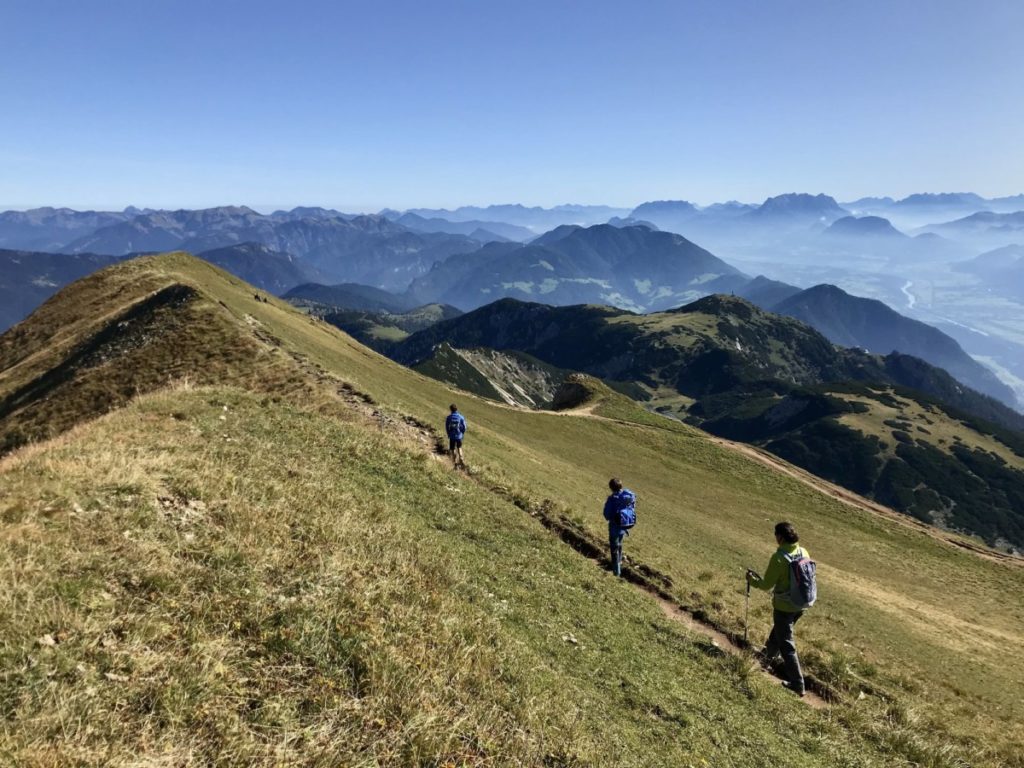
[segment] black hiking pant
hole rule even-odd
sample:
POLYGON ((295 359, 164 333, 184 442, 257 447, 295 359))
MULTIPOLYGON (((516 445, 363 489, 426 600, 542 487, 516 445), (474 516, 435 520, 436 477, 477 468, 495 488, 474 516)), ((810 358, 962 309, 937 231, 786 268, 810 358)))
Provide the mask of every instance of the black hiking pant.
POLYGON ((799 692, 803 692, 805 687, 794 639, 794 626, 804 612, 787 612, 774 609, 773 614, 773 627, 763 651, 766 660, 771 661, 777 655, 781 653, 785 667, 785 673, 788 681, 793 689, 799 692))
POLYGON ((627 529, 614 527, 609 526, 609 541, 611 566, 613 573, 617 576, 621 576, 622 547, 624 538, 627 534, 627 529))

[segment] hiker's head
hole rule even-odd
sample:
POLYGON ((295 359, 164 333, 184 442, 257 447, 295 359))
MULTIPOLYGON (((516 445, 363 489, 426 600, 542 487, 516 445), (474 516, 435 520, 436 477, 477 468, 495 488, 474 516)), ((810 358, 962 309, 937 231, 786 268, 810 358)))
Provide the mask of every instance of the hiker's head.
POLYGON ((779 544, 796 544, 799 540, 799 536, 791 523, 787 522, 778 522, 774 529, 776 538, 779 544))
POLYGON ((609 488, 613 493, 617 493, 618 491, 622 490, 623 486, 622 482, 617 478, 613 478, 609 480, 609 488))
POLYGON ((450 405, 450 412, 454 413, 458 411, 457 405, 453 403, 453 404, 450 405))

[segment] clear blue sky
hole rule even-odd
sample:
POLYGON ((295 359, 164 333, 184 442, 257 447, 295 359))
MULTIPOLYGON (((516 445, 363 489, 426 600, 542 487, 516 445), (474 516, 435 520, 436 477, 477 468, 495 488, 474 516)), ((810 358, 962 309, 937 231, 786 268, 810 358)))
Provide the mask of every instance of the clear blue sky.
POLYGON ((631 206, 647 199, 750 200, 788 191, 823 191, 845 200, 863 195, 970 190, 991 196, 1024 192, 1024 2, 1020 0, 666 0, 662 2, 448 1, 279 2, 220 0, 3 0, 0 11, 0 207, 40 205, 193 207, 237 203, 262 207, 319 204, 353 210, 509 202, 548 205, 567 201, 631 206))

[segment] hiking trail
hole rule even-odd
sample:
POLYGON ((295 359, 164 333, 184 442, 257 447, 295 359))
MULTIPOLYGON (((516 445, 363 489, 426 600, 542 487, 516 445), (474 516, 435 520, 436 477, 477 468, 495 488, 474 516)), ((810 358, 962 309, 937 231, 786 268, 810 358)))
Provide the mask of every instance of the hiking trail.
MULTIPOLYGON (((781 682, 784 678, 758 663, 750 654, 750 646, 743 639, 715 626, 697 611, 691 610, 671 594, 672 578, 626 555, 623 559, 622 579, 651 596, 657 603, 665 617, 708 639, 712 651, 748 659, 751 667, 764 676, 781 682)), ((293 355, 296 363, 320 383, 328 386, 335 395, 366 421, 418 450, 426 450, 435 461, 447 463, 448 456, 442 437, 434 428, 412 416, 387 413, 377 406, 374 399, 301 356, 293 355)), ((467 467, 459 474, 490 492, 499 496, 533 517, 577 552, 605 568, 606 563, 606 544, 555 508, 550 500, 536 503, 483 477, 467 467)), ((826 683, 805 672, 807 691, 801 702, 815 709, 826 709, 829 701, 839 699, 839 694, 826 683)), ((591 418, 604 418, 592 413, 593 407, 565 412, 591 418)))

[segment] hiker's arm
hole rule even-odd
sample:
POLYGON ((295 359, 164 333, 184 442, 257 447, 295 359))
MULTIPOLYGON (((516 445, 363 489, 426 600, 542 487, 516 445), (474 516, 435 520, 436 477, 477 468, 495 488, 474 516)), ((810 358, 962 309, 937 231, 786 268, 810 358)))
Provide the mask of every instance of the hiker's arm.
POLYGON ((614 497, 609 496, 605 503, 603 513, 605 520, 611 522, 614 511, 614 497))
POLYGON ((755 588, 767 591, 773 589, 780 577, 782 572, 782 567, 778 558, 772 556, 766 569, 763 578, 751 578, 749 583, 755 588))

